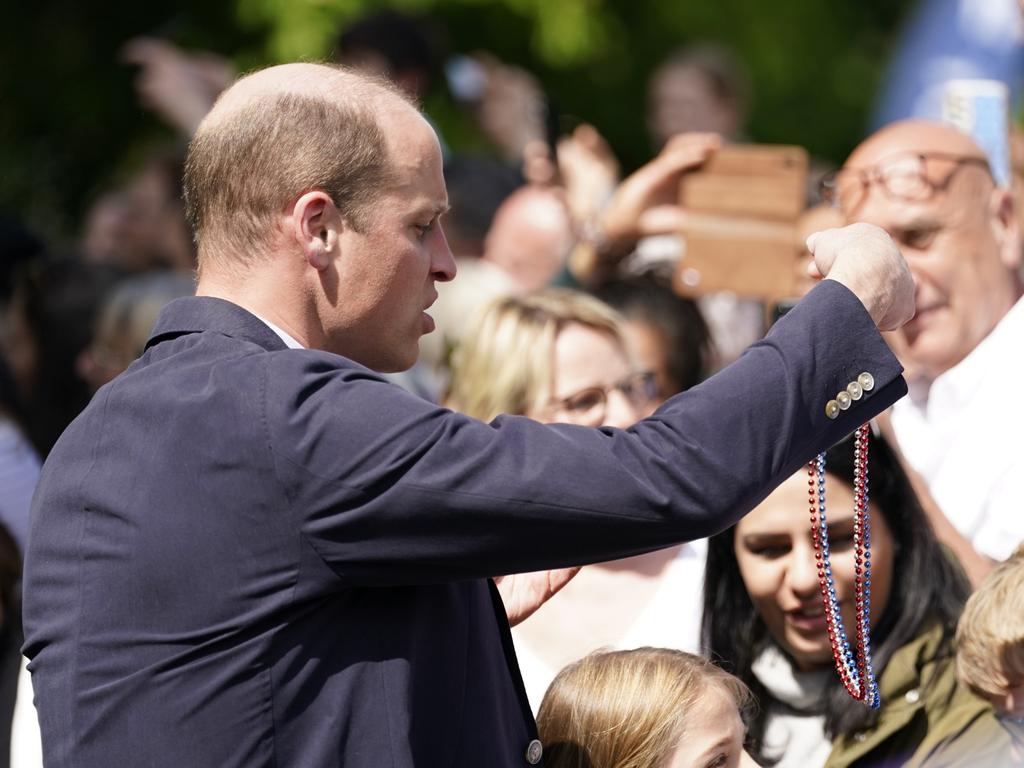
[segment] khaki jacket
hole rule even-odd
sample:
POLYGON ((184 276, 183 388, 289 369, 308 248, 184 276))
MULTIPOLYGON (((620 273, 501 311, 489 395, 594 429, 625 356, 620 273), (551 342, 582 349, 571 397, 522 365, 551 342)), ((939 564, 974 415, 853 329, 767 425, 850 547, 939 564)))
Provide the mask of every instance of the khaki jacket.
MULTIPOLYGON (((940 653, 942 627, 936 624, 899 650, 893 655, 879 681, 881 708, 877 724, 871 728, 843 735, 836 739, 825 768, 877 768, 893 766, 933 766, 932 760, 938 749, 960 739, 971 739, 980 733, 998 727, 989 705, 957 683, 952 649, 940 653)), ((980 768, 977 762, 942 763, 949 767, 964 765, 980 768)))

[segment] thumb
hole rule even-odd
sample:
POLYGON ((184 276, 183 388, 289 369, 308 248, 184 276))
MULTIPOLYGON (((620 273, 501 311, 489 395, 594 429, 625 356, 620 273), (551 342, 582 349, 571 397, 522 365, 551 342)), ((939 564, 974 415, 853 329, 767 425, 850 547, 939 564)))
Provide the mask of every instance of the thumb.
POLYGON ((813 258, 813 269, 809 266, 809 273, 813 276, 825 276, 829 274, 835 260, 836 252, 833 243, 834 239, 831 235, 838 230, 832 228, 813 233, 806 238, 806 248, 813 258))

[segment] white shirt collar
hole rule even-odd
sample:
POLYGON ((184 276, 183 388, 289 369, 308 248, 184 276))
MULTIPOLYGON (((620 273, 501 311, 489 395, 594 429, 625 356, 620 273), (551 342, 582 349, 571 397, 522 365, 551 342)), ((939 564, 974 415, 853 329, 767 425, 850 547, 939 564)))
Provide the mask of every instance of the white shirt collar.
POLYGON ((284 343, 289 349, 304 349, 305 347, 293 337, 281 328, 260 315, 253 313, 256 317, 271 329, 284 343))
POLYGON ((914 382, 911 386, 912 396, 923 408, 931 408, 929 401, 937 397, 943 401, 943 407, 960 407, 975 396, 983 378, 999 365, 992 360, 1006 354, 1016 354, 1015 346, 1024 331, 1024 298, 1020 298, 986 337, 960 362, 930 382, 924 381, 914 382))

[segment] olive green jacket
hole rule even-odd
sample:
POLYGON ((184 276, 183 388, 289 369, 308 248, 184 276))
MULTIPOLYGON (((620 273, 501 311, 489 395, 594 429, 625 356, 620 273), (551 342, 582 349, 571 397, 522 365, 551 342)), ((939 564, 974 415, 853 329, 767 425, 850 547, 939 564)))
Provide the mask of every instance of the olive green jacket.
MULTIPOLYGON (((975 696, 957 683, 952 649, 939 652, 943 635, 942 627, 936 624, 896 652, 890 660, 879 680, 881 707, 877 723, 868 729, 842 735, 835 740, 825 768, 877 768, 893 766, 930 767, 936 753, 955 741, 973 739, 980 733, 998 725, 987 702, 975 696)), ((962 765, 980 768, 977 762, 942 763, 949 768, 962 765)))

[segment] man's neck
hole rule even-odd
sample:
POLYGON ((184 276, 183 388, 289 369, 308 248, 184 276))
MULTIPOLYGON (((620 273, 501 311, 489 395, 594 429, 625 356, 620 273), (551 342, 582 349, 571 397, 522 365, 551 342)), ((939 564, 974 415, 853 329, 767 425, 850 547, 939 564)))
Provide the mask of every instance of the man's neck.
POLYGON ((315 321, 315 313, 305 311, 306 304, 298 287, 286 278, 263 270, 247 270, 244 275, 226 280, 215 274, 202 273, 197 284, 196 295, 213 297, 232 302, 286 333, 305 348, 317 348, 320 335, 317 331, 319 326, 315 321))

